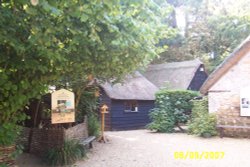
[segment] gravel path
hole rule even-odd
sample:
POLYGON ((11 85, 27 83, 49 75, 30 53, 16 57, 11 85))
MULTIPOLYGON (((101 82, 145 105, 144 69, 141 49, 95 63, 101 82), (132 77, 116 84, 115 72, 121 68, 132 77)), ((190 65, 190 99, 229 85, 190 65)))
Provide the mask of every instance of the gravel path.
POLYGON ((250 139, 240 139, 224 138, 222 139, 217 137, 209 139, 205 139, 185 134, 178 133, 170 134, 166 134, 152 133, 146 130, 136 130, 134 131, 106 132, 106 135, 110 142, 105 143, 94 143, 94 147, 88 155, 88 158, 83 161, 78 162, 75 166, 84 167, 191 167, 239 167, 250 167, 250 139), (178 151, 188 152, 224 152, 224 157, 221 159, 205 159, 205 156, 201 159, 174 159, 174 153, 178 151))
MULTIPOLYGON (((102 143, 94 142, 94 148, 88 153, 88 157, 84 160, 78 162, 72 167, 250 167, 250 139, 243 139, 223 138, 223 139, 216 137, 208 139, 205 139, 181 133, 165 134, 155 133, 145 130, 136 130, 134 131, 106 132, 106 135, 110 142, 102 143), (175 159, 174 152, 195 152, 199 153, 206 152, 223 152, 225 156, 221 159, 205 159, 205 155, 200 159, 190 159, 191 154, 188 155, 187 159, 175 159)), ((45 167, 41 160, 34 156, 29 154, 24 154, 18 158, 18 167, 45 167)))

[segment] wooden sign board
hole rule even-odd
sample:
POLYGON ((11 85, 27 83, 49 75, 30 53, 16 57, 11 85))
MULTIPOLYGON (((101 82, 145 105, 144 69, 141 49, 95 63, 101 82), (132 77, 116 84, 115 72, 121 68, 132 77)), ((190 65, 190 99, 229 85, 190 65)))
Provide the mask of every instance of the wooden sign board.
POLYGON ((75 104, 74 93, 65 89, 60 89, 60 90, 53 92, 51 96, 51 109, 52 107, 51 118, 52 124, 61 123, 66 123, 75 122, 75 104))
POLYGON ((250 116, 250 88, 246 88, 241 90, 240 99, 240 116, 250 116))

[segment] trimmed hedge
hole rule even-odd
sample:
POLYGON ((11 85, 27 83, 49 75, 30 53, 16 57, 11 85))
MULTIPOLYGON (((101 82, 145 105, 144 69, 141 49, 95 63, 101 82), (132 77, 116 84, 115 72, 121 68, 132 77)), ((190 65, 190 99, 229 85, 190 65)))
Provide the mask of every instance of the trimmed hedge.
POLYGON ((149 115, 152 121, 151 123, 147 125, 147 128, 151 130, 155 130, 159 132, 167 132, 169 133, 174 131, 175 126, 179 127, 182 131, 182 128, 180 127, 180 123, 186 123, 189 118, 189 113, 191 112, 192 104, 190 100, 199 95, 198 94, 198 93, 193 91, 183 90, 168 90, 164 89, 166 90, 160 90, 160 91, 156 93, 156 108, 155 108, 151 110, 149 115))
POLYGON ((188 125, 188 130, 190 134, 193 134, 204 137, 208 137, 217 135, 216 126, 216 116, 213 114, 209 114, 208 109, 208 100, 206 97, 201 100, 194 100, 192 101, 193 105, 191 119, 188 125))

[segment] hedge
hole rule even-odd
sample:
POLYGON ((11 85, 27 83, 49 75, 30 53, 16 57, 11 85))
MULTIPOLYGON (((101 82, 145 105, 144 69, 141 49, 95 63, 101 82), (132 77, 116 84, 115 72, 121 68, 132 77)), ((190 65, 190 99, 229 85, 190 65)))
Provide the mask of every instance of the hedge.
POLYGON ((201 100, 194 100, 192 101, 193 105, 191 119, 188 124, 188 130, 190 134, 193 134, 204 137, 208 137, 217 135, 216 126, 216 116, 213 114, 209 114, 208 109, 208 100, 206 97, 201 100))
POLYGON ((167 132, 169 133, 174 131, 174 127, 178 127, 182 130, 183 130, 180 125, 180 123, 186 123, 189 118, 189 114, 191 110, 192 106, 192 103, 190 103, 190 100, 199 95, 198 94, 198 93, 193 91, 183 90, 168 90, 164 89, 166 90, 160 90, 160 91, 156 93, 156 108, 155 108, 151 110, 149 115, 152 121, 151 123, 147 125, 147 128, 151 130, 155 130, 159 132, 167 132))

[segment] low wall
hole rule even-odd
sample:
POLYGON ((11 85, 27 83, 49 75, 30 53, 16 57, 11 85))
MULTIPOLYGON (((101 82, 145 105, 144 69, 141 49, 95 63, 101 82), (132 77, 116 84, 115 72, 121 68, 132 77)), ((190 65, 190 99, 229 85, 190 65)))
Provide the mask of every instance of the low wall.
POLYGON ((249 138, 250 138, 250 128, 249 130, 250 125, 250 121, 249 117, 241 117, 240 114, 240 108, 238 107, 231 107, 233 108, 220 109, 220 112, 217 112, 217 124, 219 125, 223 125, 236 126, 249 127, 247 128, 225 128, 224 132, 224 136, 229 137, 249 138))
POLYGON ((41 155, 45 152, 51 148, 57 147, 61 147, 63 145, 64 141, 64 129, 44 129, 32 128, 31 131, 33 131, 29 152, 33 154, 41 155))
POLYGON ((64 131, 65 138, 66 140, 68 139, 72 139, 79 140, 83 138, 87 138, 88 136, 88 132, 87 121, 84 121, 86 122, 77 125, 73 127, 69 128, 65 130, 64 131))
POLYGON ((73 139, 76 140, 84 139, 84 138, 88 137, 87 120, 86 118, 84 122, 73 127, 67 129, 61 128, 45 128, 47 129, 32 128, 24 127, 17 141, 17 143, 23 145, 24 147, 24 151, 28 151, 33 154, 41 156, 42 155, 48 150, 55 147, 60 147, 63 145, 64 141, 73 139))

